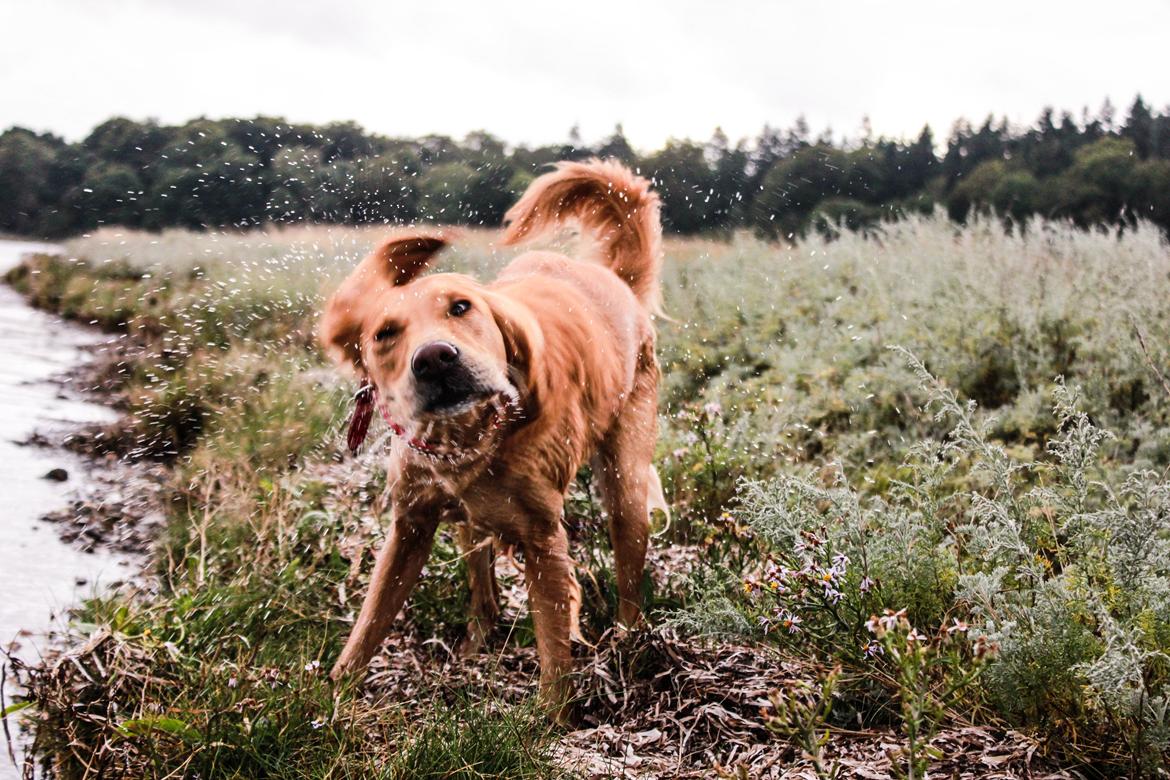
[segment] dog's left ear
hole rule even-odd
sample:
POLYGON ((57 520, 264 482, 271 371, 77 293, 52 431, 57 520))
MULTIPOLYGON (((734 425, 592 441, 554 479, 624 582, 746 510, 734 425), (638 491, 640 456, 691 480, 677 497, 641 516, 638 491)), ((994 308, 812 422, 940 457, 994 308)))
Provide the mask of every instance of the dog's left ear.
POLYGON ((360 343, 364 304, 372 297, 390 287, 405 285, 415 278, 438 252, 446 246, 450 238, 449 232, 435 229, 411 228, 391 235, 359 263, 328 301, 319 328, 319 339, 327 354, 340 364, 350 366, 361 375, 362 371, 360 343))
POLYGON ((544 345, 542 332, 535 318, 529 310, 511 299, 494 292, 489 291, 484 293, 496 325, 504 341, 506 357, 510 373, 520 373, 527 381, 532 367, 540 358, 544 345))

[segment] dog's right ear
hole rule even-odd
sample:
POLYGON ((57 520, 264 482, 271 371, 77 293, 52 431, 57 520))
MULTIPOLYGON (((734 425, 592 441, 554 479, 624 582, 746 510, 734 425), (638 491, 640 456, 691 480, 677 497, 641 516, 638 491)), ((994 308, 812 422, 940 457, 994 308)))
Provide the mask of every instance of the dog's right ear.
POLYGON ((368 303, 390 288, 407 284, 423 271, 433 256, 449 243, 449 232, 432 229, 413 228, 397 232, 388 238, 359 263, 328 301, 320 323, 318 335, 325 352, 339 364, 351 367, 360 375, 364 374, 361 358, 361 332, 368 303))
POLYGON ((395 286, 407 284, 421 272, 435 255, 447 245, 450 239, 448 233, 437 229, 412 228, 405 231, 394 234, 377 247, 355 270, 355 274, 365 266, 369 265, 372 273, 381 274, 395 286))

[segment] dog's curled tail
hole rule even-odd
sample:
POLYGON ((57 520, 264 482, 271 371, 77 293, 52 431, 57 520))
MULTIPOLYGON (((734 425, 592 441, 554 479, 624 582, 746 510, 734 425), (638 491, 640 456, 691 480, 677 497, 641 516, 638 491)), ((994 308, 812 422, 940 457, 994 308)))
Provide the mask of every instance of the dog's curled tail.
POLYGON ((660 206, 659 196, 650 190, 650 183, 618 162, 593 159, 586 162, 561 162, 554 170, 535 179, 522 197, 505 215, 506 230, 503 243, 513 244, 536 236, 565 221, 576 219, 585 228, 595 233, 601 245, 602 261, 628 284, 648 311, 662 315, 659 275, 662 260, 660 206))

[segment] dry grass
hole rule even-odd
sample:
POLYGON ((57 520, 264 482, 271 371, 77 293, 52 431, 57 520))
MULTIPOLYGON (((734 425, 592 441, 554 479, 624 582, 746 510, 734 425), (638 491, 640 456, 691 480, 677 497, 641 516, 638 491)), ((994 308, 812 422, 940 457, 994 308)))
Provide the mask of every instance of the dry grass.
MULTIPOLYGON (((767 732, 758 706, 769 688, 818 674, 817 664, 793 657, 775 637, 707 642, 657 631, 613 643, 608 636, 612 573, 588 487, 575 490, 568 509, 587 597, 585 620, 599 651, 580 648, 581 731, 553 735, 527 709, 534 683, 531 643, 515 572, 500 571, 513 590, 493 653, 468 664, 453 663, 447 650, 462 630, 464 590, 458 556, 442 542, 403 621, 361 691, 333 691, 311 665, 332 659, 363 591, 371 551, 383 535, 382 472, 375 456, 337 465, 348 387, 323 365, 312 344, 313 319, 323 295, 382 234, 379 228, 304 227, 243 233, 134 233, 109 229, 68 243, 67 252, 89 264, 43 262, 12 278, 43 306, 126 333, 120 368, 102 375, 129 414, 122 453, 165 459, 170 470, 166 532, 159 541, 158 589, 118 592, 84 606, 76 635, 59 661, 33 671, 40 753, 70 778, 98 766, 109 776, 393 777, 405 746, 450 742, 453 722, 477 727, 516 771, 549 771, 551 760, 574 761, 580 772, 709 776, 716 764, 743 764, 754 777, 809 777, 810 767, 784 740, 767 732)), ((678 521, 656 542, 652 617, 656 622, 757 566, 766 551, 724 515, 742 476, 807 475, 837 462, 865 495, 883 495, 911 447, 944 429, 914 409, 925 400, 915 377, 887 350, 893 343, 910 347, 951 386, 982 403, 976 418, 1020 458, 1042 458, 1054 432, 1047 396, 1058 373, 1082 387, 1088 411, 1121 435, 1108 451, 1110 468, 1170 466, 1170 406, 1152 369, 1168 362, 1170 253, 1159 234, 1145 227, 1121 237, 1042 225, 1020 237, 983 223, 959 230, 943 220, 908 220, 869 240, 855 235, 779 248, 741 235, 728 242, 669 240, 664 280, 669 321, 661 324, 660 352, 665 372, 661 466, 678 521)), ((1041 776, 1037 749, 982 708, 951 714, 935 740, 945 754, 935 770, 954 776, 1041 776)), ((855 676, 863 695, 845 697, 833 715, 831 753, 855 776, 883 776, 892 767, 884 746, 897 740, 889 686, 855 676)), ((489 231, 470 231, 442 264, 486 277, 509 258, 489 231)), ((439 768, 453 758, 419 750, 439 768)))

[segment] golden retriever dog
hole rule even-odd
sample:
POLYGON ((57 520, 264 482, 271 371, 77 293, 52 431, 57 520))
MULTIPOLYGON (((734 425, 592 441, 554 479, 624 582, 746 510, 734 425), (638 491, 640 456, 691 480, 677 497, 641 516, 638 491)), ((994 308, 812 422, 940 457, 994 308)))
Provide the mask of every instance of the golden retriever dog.
POLYGON ((332 673, 335 679, 364 668, 383 640, 425 565, 440 521, 452 522, 467 559, 471 599, 469 627, 460 650, 475 653, 499 614, 493 561, 501 545, 521 549, 541 668, 541 698, 559 714, 566 693, 565 676, 571 669, 570 638, 576 636, 580 593, 562 521, 564 500, 581 464, 591 461, 601 488, 616 565, 620 626, 634 626, 641 618, 639 595, 648 544, 650 507, 666 509, 652 459, 655 447, 658 373, 652 317, 660 303, 661 230, 658 199, 646 181, 615 162, 567 162, 537 179, 507 214, 504 243, 515 244, 572 219, 596 235, 600 257, 585 261, 548 251, 531 251, 518 256, 494 281, 485 284, 458 273, 421 274, 449 238, 439 229, 417 228, 394 234, 360 263, 327 303, 319 331, 325 350, 362 382, 348 437, 352 449, 359 447, 376 408, 392 431, 388 472, 393 527, 377 559, 364 603, 332 673))

